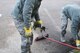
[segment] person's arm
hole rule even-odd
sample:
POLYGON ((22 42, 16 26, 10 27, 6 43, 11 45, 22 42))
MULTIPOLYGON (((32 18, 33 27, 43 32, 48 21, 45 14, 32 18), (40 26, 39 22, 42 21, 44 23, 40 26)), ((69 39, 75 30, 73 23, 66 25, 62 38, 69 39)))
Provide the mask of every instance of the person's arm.
POLYGON ((36 21, 40 20, 39 14, 38 10, 35 14, 35 19, 36 21))
POLYGON ((66 15, 65 16, 65 12, 62 12, 61 18, 62 16, 61 21, 61 33, 63 37, 66 33, 66 30, 68 22, 68 19, 66 15))
POLYGON ((23 11, 23 15, 24 23, 26 28, 30 28, 31 24, 31 17, 34 6, 34 4, 35 0, 26 0, 24 4, 23 11))
POLYGON ((39 28, 41 29, 42 25, 42 20, 40 19, 38 11, 35 13, 35 19, 36 21, 34 23, 34 29, 39 28))

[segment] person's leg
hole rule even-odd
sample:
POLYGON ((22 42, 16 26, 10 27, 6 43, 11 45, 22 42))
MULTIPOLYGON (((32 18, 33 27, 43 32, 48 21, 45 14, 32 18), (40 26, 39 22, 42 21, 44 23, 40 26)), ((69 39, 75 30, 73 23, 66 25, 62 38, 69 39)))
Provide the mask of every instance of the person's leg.
MULTIPOLYGON (((78 34, 76 38, 76 46, 79 47, 80 47, 80 38, 79 34, 78 34)), ((80 27, 80 23, 78 26, 78 33, 79 33, 80 27)))
POLYGON ((71 31, 72 35, 72 39, 71 37, 70 41, 73 46, 77 46, 76 43, 77 45, 76 40, 78 36, 78 27, 79 23, 75 20, 72 20, 71 31))
POLYGON ((31 53, 31 47, 30 49, 31 43, 27 41, 30 40, 24 36, 21 36, 21 44, 22 42, 21 47, 21 51, 22 49, 21 53, 31 53))
POLYGON ((28 53, 29 52, 30 53, 30 45, 32 44, 33 36, 30 41, 31 43, 29 45, 28 40, 29 39, 25 37, 25 33, 23 28, 24 26, 24 25, 23 21, 19 20, 15 18, 14 21, 15 25, 19 32, 21 36, 21 53, 28 53))
MULTIPOLYGON (((80 24, 79 22, 78 28, 78 34, 79 32, 80 28, 80 24)), ((78 36, 79 41, 80 39, 79 33, 78 36)))
POLYGON ((72 20, 71 30, 72 36, 73 39, 76 40, 79 30, 78 29, 79 24, 76 20, 72 20))

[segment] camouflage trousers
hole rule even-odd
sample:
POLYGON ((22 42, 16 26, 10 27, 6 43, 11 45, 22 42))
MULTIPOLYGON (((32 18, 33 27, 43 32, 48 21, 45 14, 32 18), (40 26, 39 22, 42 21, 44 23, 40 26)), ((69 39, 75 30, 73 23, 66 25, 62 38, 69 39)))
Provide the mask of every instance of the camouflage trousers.
POLYGON ((72 37, 76 40, 76 39, 80 39, 80 36, 79 38, 80 34, 79 36, 80 26, 80 22, 78 25, 78 23, 74 21, 76 23, 72 23, 71 28, 72 37))
POLYGON ((14 18, 14 21, 15 25, 19 32, 21 36, 21 53, 31 53, 30 45, 31 47, 33 40, 33 34, 32 37, 25 37, 25 33, 23 28, 24 26, 24 24, 22 20, 14 18))

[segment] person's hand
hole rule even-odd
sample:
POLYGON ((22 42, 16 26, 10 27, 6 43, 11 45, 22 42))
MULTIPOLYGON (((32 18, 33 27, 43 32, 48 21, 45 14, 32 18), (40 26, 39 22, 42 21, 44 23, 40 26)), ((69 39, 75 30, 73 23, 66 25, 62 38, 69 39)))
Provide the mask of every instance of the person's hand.
POLYGON ((76 40, 76 46, 80 48, 80 40, 76 40))
POLYGON ((62 30, 64 31, 61 31, 61 35, 64 37, 66 33, 66 30, 62 30))
POLYGON ((37 20, 39 21, 34 22, 34 27, 33 25, 34 29, 39 28, 41 28, 42 21, 41 20, 37 20))
POLYGON ((31 27, 29 28, 24 27, 25 35, 27 37, 31 37, 32 35, 32 28, 31 27))

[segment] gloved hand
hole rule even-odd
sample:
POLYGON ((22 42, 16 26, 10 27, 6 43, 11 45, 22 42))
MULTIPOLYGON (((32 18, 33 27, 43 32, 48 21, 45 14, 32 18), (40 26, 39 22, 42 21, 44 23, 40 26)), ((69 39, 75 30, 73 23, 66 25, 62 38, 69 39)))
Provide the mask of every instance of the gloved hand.
POLYGON ((32 35, 32 31, 31 27, 29 28, 24 27, 25 35, 27 37, 31 37, 32 35))
POLYGON ((80 40, 76 40, 76 46, 80 48, 80 40))
POLYGON ((41 28, 42 21, 41 20, 37 20, 39 21, 34 22, 34 26, 33 27, 34 29, 39 28, 41 28))

